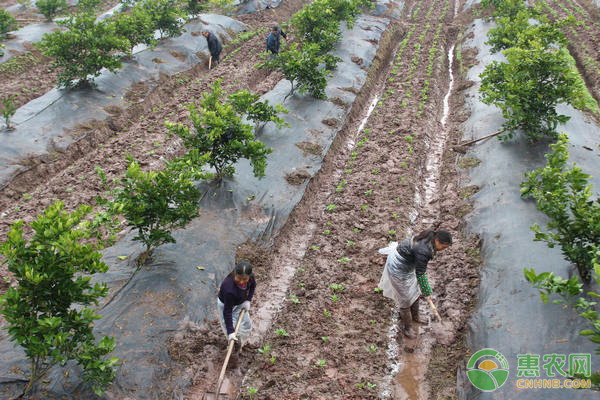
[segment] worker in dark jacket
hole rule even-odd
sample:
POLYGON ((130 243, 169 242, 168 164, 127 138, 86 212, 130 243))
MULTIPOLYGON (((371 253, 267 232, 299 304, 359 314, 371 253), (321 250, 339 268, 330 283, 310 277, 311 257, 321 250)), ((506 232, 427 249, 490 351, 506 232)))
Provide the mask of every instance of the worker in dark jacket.
POLYGON ((425 297, 431 296, 432 292, 427 275, 427 264, 434 256, 436 252, 443 250, 452 244, 452 238, 450 233, 444 230, 436 231, 426 230, 415 236, 406 239, 399 244, 393 243, 387 248, 379 251, 386 254, 385 250, 390 249, 387 261, 379 285, 385 296, 395 300, 400 309, 400 315, 404 325, 403 334, 412 340, 416 337, 412 322, 422 322, 419 318, 419 305, 418 301, 421 295, 425 297))
POLYGON ((269 59, 274 59, 279 52, 280 46, 280 36, 287 40, 287 36, 284 31, 280 30, 278 26, 274 26, 269 34, 267 38, 266 45, 267 51, 270 52, 269 59))
POLYGON ((218 64, 221 51, 222 51, 222 46, 220 41, 217 36, 213 33, 209 31, 203 31, 202 34, 207 40, 209 50, 212 60, 212 65, 218 64))
MULTIPOLYGON (((256 286, 255 278, 252 272, 252 267, 250 263, 243 261, 236 265, 233 271, 222 281, 218 295, 218 311, 221 327, 227 338, 227 341, 234 340, 238 343, 239 353, 250 335, 252 327, 252 322, 249 315, 250 303, 253 297, 256 286), (243 308, 246 310, 236 336, 235 332, 235 326, 243 308)), ((237 359, 236 354, 232 360, 232 365, 235 366, 237 359)))

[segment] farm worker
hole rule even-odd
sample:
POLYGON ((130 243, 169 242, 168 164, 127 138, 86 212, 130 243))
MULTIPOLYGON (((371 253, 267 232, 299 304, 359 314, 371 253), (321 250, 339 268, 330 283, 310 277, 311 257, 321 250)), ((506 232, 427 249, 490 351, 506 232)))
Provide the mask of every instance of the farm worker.
POLYGON ((404 325, 403 334, 410 339, 414 339, 416 335, 413 327, 413 322, 422 323, 419 319, 419 301, 420 296, 430 297, 432 292, 426 272, 428 262, 432 259, 436 252, 443 250, 452 244, 452 238, 450 232, 443 230, 438 231, 426 230, 417 235, 405 239, 399 244, 392 242, 389 247, 378 251, 383 254, 389 254, 378 286, 383 290, 383 295, 394 300, 400 308, 400 315, 404 325))
MULTIPOLYGON (((249 313, 250 303, 254 294, 256 283, 251 264, 245 261, 237 263, 232 272, 222 281, 218 295, 218 311, 221 328, 226 336, 228 342, 233 339, 238 343, 240 353, 251 332, 252 322, 249 313), (238 334, 236 336, 234 327, 237 323, 242 308, 246 310, 239 328, 238 334)), ((232 366, 236 367, 237 361, 237 353, 233 353, 232 366)))
POLYGON ((274 26, 269 34, 267 38, 266 45, 267 51, 271 53, 269 56, 270 60, 274 59, 279 52, 280 46, 280 36, 287 40, 287 36, 284 31, 280 30, 278 26, 274 26))
POLYGON ((213 33, 209 31, 203 31, 202 34, 207 40, 209 50, 212 60, 212 65, 218 64, 220 54, 222 50, 222 46, 217 36, 213 33))

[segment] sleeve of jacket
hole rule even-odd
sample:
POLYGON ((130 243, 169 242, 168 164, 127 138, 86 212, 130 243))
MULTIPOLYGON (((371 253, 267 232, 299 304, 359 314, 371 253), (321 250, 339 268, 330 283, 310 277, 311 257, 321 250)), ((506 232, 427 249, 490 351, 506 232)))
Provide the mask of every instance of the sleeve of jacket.
POLYGON ((224 299, 223 317, 225 322, 227 333, 228 335, 235 332, 233 324, 232 312, 233 310, 233 297, 229 294, 225 294, 224 299))
POLYGON ((256 281, 254 276, 252 273, 249 283, 249 294, 247 300, 250 301, 252 300, 255 290, 256 286, 256 281))
POLYGON ((428 263, 431 259, 433 255, 430 249, 424 243, 420 243, 413 248, 416 275, 422 275, 426 273, 428 263))
POLYGON ((285 32, 282 30, 280 30, 281 37, 282 35, 287 41, 287 36, 285 32))

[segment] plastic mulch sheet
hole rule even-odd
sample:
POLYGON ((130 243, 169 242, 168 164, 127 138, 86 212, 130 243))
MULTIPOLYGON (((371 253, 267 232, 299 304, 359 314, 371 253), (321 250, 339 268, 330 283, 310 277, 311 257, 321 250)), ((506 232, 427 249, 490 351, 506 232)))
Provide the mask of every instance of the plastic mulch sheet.
MULTIPOLYGON (((470 231, 481 234, 483 238, 481 284, 476 309, 469 324, 469 346, 472 354, 484 348, 492 348, 505 356, 509 366, 509 377, 503 386, 491 392, 482 392, 472 386, 465 374, 465 368, 458 374, 460 399, 590 399, 598 394, 586 390, 562 389, 527 389, 517 387, 519 379, 565 379, 554 370, 550 371, 557 376, 548 375, 545 366, 544 355, 563 354, 568 361, 570 354, 591 353, 591 370, 596 371, 600 366, 600 358, 594 354, 595 345, 579 334, 580 330, 588 328, 582 319, 571 309, 551 304, 543 305, 536 289, 531 288, 523 276, 523 269, 535 268, 536 272, 551 271, 565 278, 578 274, 564 259, 559 248, 550 249, 543 242, 533 242, 534 234, 529 228, 535 223, 544 227, 548 218, 537 210, 535 200, 521 200, 519 188, 525 173, 546 166, 544 154, 550 151, 547 140, 532 146, 522 138, 503 143, 493 138, 471 146, 465 157, 474 157, 481 161, 479 165, 468 170, 470 179, 462 185, 478 185, 481 189, 472 197, 473 210, 467 217, 470 231), (537 367, 534 360, 527 376, 521 367, 528 366, 522 361, 520 366, 518 355, 528 355, 535 359, 539 355, 537 367)), ((464 124, 465 140, 483 136, 501 128, 503 120, 500 109, 480 103, 478 92, 480 81, 479 75, 487 64, 495 60, 503 60, 503 54, 490 54, 486 34, 493 25, 477 19, 467 33, 474 32, 474 38, 467 41, 464 47, 477 47, 479 63, 468 72, 468 77, 477 83, 466 91, 466 108, 472 114, 464 124)), ((570 160, 595 177, 591 180, 597 194, 600 189, 600 168, 599 127, 572 108, 560 105, 557 112, 571 116, 570 122, 558 129, 568 134, 570 160)))
MULTIPOLYGON (((277 234, 304 193, 307 182, 294 186, 287 183, 285 175, 302 169, 313 175, 319 170, 324 156, 350 110, 328 101, 316 100, 309 96, 297 94, 288 98, 283 104, 290 112, 284 116, 292 127, 279 130, 272 124, 266 125, 257 136, 275 151, 269 155, 265 179, 254 178, 249 163, 244 159, 236 165, 236 175, 218 187, 204 183, 200 187, 206 193, 201 202, 200 216, 185 228, 174 233, 177 243, 161 246, 155 250, 152 263, 136 271, 129 260, 120 260, 119 255, 134 259, 143 247, 131 241, 132 233, 105 251, 105 260, 110 266, 110 272, 96 279, 109 283, 110 293, 99 312, 103 317, 96 325, 97 333, 116 337, 116 348, 113 354, 123 360, 114 383, 105 398, 130 398, 149 399, 181 398, 192 381, 169 356, 167 342, 184 318, 197 322, 215 317, 217 286, 232 269, 237 246, 250 239, 268 245, 277 234), (306 153, 297 146, 302 141, 321 146, 321 155, 306 153), (333 118, 340 122, 334 127, 322 123, 333 118)), ((366 79, 366 71, 374 58, 377 48, 371 41, 378 41, 390 20, 386 19, 362 15, 350 31, 344 28, 344 36, 338 46, 337 55, 343 59, 329 80, 326 93, 330 99, 337 97, 349 105, 355 100, 354 92, 361 89, 366 79), (362 67, 351 61, 352 56, 363 58, 362 67)), ((0 343, 0 394, 10 397, 19 394, 24 388, 23 375, 14 371, 29 369, 21 349, 12 347, 5 335, 0 343)), ((61 368, 51 372, 49 383, 40 386, 47 394, 43 398, 95 398, 83 383, 78 368, 69 368, 68 379, 61 368)), ((281 103, 290 88, 290 83, 284 80, 263 97, 271 104, 281 103)))
POLYGON ((14 176, 28 168, 20 163, 25 157, 42 155, 48 153, 51 146, 63 150, 79 138, 65 135, 65 131, 73 128, 77 125, 94 119, 105 120, 109 115, 103 108, 112 105, 124 105, 123 98, 133 84, 141 82, 152 85, 161 73, 171 75, 188 70, 201 61, 209 57, 206 39, 200 35, 196 36, 191 35, 206 29, 212 31, 223 39, 229 40, 231 32, 239 32, 245 30, 245 25, 231 18, 214 14, 202 14, 199 18, 185 25, 186 32, 179 37, 164 39, 154 50, 148 49, 136 51, 130 60, 123 60, 123 68, 114 73, 105 70, 95 81, 97 88, 63 89, 54 88, 44 95, 27 103, 17 110, 12 120, 16 124, 16 129, 3 133, 3 144, 0 148, 0 189, 4 187, 14 176), (173 57, 172 52, 181 53, 181 57, 173 57))

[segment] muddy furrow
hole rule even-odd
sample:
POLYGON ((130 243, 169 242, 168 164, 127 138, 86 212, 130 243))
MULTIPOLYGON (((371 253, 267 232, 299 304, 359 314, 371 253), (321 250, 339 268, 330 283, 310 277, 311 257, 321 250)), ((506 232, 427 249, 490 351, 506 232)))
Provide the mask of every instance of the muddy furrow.
MULTIPOLYGON (((269 346, 268 354, 256 354, 240 390, 240 397, 247 398, 250 388, 258 389, 257 398, 296 398, 301 397, 338 399, 361 398, 427 398, 430 390, 423 383, 431 351, 436 341, 431 326, 421 326, 421 338, 413 342, 396 337, 397 325, 392 303, 380 295, 376 289, 385 260, 376 250, 421 229, 441 226, 458 234, 459 221, 454 212, 460 200, 456 194, 442 208, 439 193, 456 192, 456 183, 444 181, 457 178, 445 171, 454 168, 445 149, 446 135, 455 136, 455 121, 450 106, 446 107, 447 124, 439 123, 444 115, 444 99, 451 82, 446 54, 456 39, 456 30, 449 27, 455 11, 449 1, 438 0, 406 3, 399 44, 393 48, 392 63, 380 72, 360 115, 365 115, 376 98, 374 110, 363 127, 359 118, 345 126, 339 137, 345 137, 345 146, 333 146, 328 154, 323 171, 313 182, 302 203, 301 219, 290 222, 283 240, 276 251, 275 260, 288 259, 291 253, 295 272, 284 304, 260 346, 269 346), (287 243, 306 244, 305 249, 279 253, 287 243), (296 233, 303 238, 292 240, 296 233)), ((469 291, 450 285, 448 290, 440 289, 434 297, 445 317, 452 303, 452 328, 442 339, 452 342, 457 332, 462 330, 469 311, 467 305, 457 305, 459 296, 469 291)), ((441 286, 448 283, 447 276, 456 281, 463 271, 454 264, 460 264, 470 244, 457 239, 456 245, 432 265, 431 280, 441 286)))

